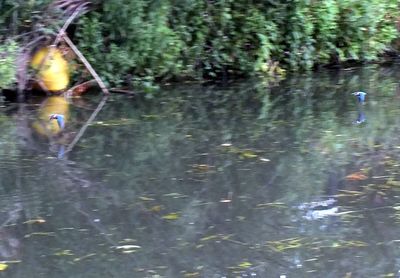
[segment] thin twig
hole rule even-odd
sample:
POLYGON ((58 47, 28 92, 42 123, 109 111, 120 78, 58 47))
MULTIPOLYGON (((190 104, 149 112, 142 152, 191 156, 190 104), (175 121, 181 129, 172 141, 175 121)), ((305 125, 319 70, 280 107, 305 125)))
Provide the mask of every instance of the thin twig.
POLYGON ((65 33, 63 36, 64 40, 75 53, 83 63, 88 70, 94 78, 105 95, 109 95, 109 92, 102 80, 84 56, 79 50, 73 43, 65 33))
POLYGON ((97 115, 101 110, 105 104, 108 98, 108 96, 104 96, 102 100, 99 104, 96 109, 91 115, 90 117, 85 124, 80 130, 73 140, 68 146, 65 152, 65 154, 71 151, 76 144, 78 142, 85 132, 87 128, 93 121, 97 115))
POLYGON ((79 13, 81 11, 81 7, 80 7, 75 10, 75 11, 67 20, 64 24, 62 28, 59 31, 52 45, 53 46, 57 46, 63 37, 66 31, 69 26, 79 13))

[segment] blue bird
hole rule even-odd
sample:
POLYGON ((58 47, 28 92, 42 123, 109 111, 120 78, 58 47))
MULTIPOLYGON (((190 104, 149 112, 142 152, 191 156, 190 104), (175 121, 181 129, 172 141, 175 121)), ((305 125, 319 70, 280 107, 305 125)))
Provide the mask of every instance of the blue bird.
POLYGON ((63 130, 65 126, 65 124, 64 115, 60 114, 51 114, 49 118, 49 120, 51 120, 56 119, 59 127, 61 131, 62 130, 63 130))
POLYGON ((358 92, 354 92, 353 95, 357 96, 358 102, 362 104, 366 103, 365 102, 365 98, 367 94, 367 93, 359 91, 358 92))

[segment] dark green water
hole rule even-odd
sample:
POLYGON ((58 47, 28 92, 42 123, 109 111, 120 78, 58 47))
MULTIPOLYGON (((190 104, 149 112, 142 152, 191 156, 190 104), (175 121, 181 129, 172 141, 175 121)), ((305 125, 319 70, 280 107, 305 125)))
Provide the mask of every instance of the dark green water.
POLYGON ((66 125, 65 138, 46 140, 37 135, 32 127, 43 99, 34 98, 24 105, 0 101, 0 260, 9 267, 0 272, 0 277, 311 277, 399 277, 400 263, 400 127, 400 67, 393 66, 384 68, 367 67, 343 71, 328 71, 290 78, 270 88, 260 80, 234 83, 227 86, 210 86, 190 85, 164 89, 161 97, 146 100, 138 97, 112 96, 72 150, 62 156, 61 145, 68 145, 101 100, 95 95, 76 100, 70 106, 70 118, 66 125), (359 105, 351 93, 360 90, 368 92, 366 105, 359 105))

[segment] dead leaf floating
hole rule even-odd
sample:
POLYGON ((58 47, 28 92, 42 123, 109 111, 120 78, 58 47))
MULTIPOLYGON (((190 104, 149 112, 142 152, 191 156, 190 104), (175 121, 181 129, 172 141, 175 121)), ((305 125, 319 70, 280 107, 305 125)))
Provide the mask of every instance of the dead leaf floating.
POLYGON ((360 181, 368 179, 368 177, 361 172, 356 172, 351 174, 350 174, 345 177, 346 180, 351 181, 360 181))

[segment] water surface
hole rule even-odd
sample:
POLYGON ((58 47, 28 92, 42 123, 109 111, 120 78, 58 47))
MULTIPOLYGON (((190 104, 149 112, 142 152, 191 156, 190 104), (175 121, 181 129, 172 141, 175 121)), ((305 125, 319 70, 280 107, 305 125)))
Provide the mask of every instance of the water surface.
POLYGON ((65 154, 66 149, 93 112, 100 100, 99 96, 93 95, 71 101, 64 135, 45 138, 33 127, 43 109, 45 99, 36 97, 23 104, 0 101, 0 259, 7 267, 0 275, 6 277, 383 277, 397 277, 400 269, 399 253, 400 237, 400 179, 399 174, 400 156, 399 121, 400 111, 399 66, 386 67, 368 67, 337 71, 322 71, 314 74, 290 77, 276 85, 263 80, 241 81, 222 86, 181 85, 162 89, 162 93, 152 98, 112 96, 72 150, 65 154), (359 90, 367 92, 366 105, 360 105, 351 93, 359 90))

